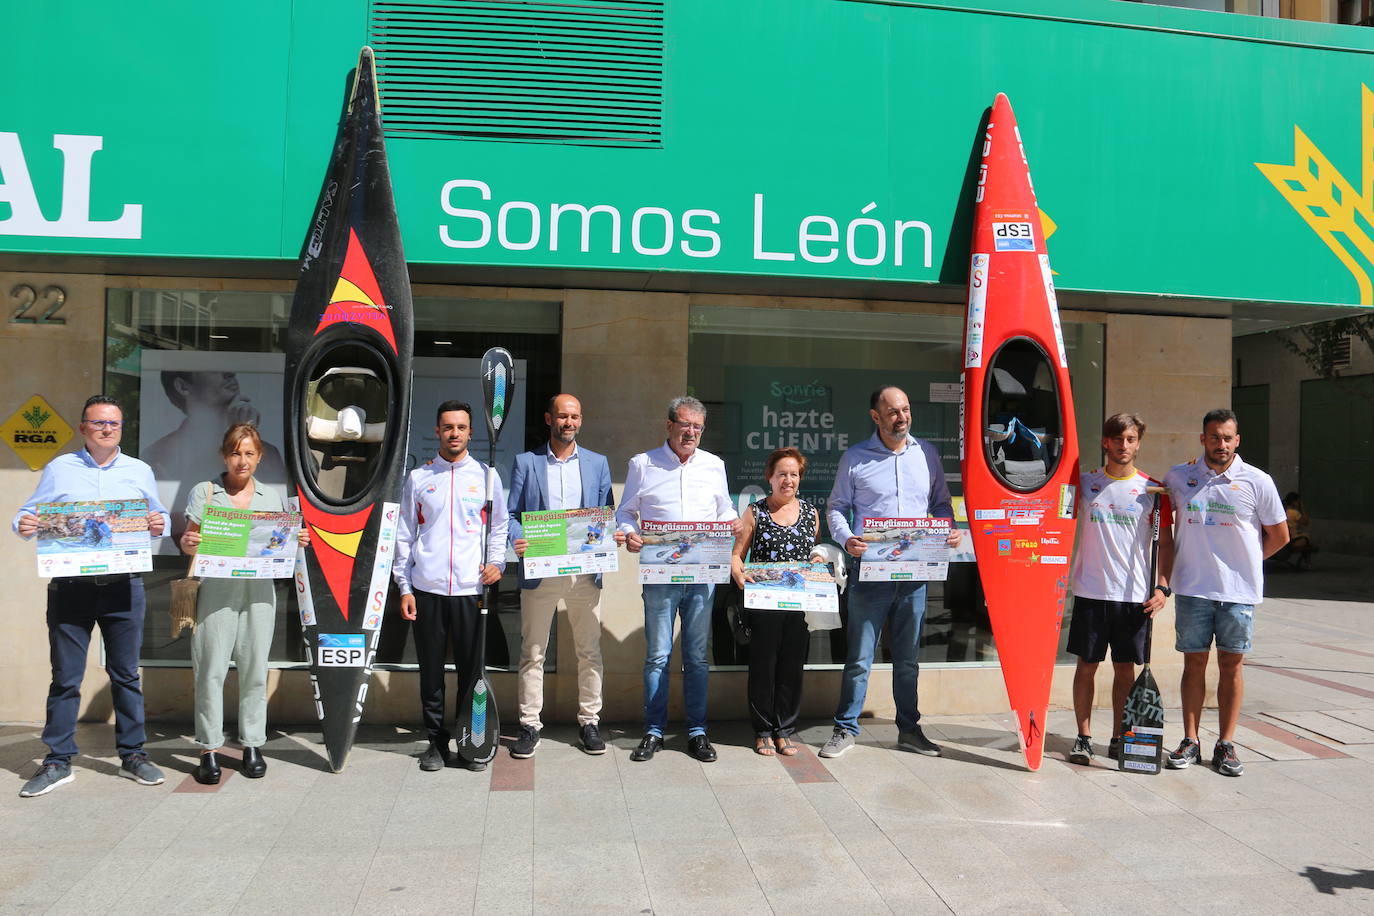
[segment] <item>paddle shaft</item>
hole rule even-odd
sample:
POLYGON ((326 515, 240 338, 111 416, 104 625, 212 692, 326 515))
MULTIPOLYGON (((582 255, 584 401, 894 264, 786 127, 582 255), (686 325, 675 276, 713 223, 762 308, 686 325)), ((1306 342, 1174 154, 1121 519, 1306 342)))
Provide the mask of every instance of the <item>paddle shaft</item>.
MULTIPOLYGON (((1151 541, 1147 601, 1152 599, 1156 585, 1161 514, 1160 501, 1162 488, 1149 487, 1146 492, 1152 492, 1151 531, 1151 541)), ((1144 667, 1148 669, 1151 657, 1152 641, 1153 615, 1147 619, 1147 629, 1144 659, 1144 667)))

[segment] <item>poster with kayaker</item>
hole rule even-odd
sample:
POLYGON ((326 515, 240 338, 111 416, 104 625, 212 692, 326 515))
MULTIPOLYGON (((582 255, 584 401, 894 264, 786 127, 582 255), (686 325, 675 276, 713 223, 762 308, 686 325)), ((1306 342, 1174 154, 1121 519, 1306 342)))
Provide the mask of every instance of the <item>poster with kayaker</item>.
POLYGON ((146 500, 114 500, 39 504, 34 509, 39 520, 36 538, 36 554, 38 574, 43 577, 96 576, 148 571, 152 569, 151 540, 147 519, 148 505, 146 500))
POLYGON ((747 609, 765 610, 838 613, 838 596, 834 576, 826 564, 798 562, 745 563, 744 571, 749 580, 744 587, 744 604, 747 609))
POLYGON ((951 518, 867 518, 864 523, 862 538, 868 545, 860 560, 859 581, 946 580, 951 552, 946 542, 954 524, 951 518))
POLYGON ((523 537, 528 541, 523 560, 525 578, 530 579, 575 574, 614 572, 618 570, 618 547, 614 539, 614 510, 609 505, 568 510, 529 511, 522 514, 523 537))
POLYGON ((644 545, 640 553, 640 584, 720 584, 730 581, 731 553, 734 539, 730 522, 674 522, 645 520, 640 524, 644 545))
POLYGON ((295 571, 298 537, 302 518, 300 513, 259 511, 210 505, 205 507, 201 527, 201 542, 197 553, 193 574, 205 578, 275 579, 292 577, 295 571))

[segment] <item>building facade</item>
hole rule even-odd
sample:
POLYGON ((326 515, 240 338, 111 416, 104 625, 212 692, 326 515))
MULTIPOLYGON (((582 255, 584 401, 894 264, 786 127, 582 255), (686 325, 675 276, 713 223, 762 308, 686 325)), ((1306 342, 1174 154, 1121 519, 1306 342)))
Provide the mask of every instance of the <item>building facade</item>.
MULTIPOLYGON (((220 470, 213 448, 228 419, 254 418, 280 447, 282 348, 296 264, 359 46, 375 47, 392 175, 416 300, 416 379, 411 460, 433 452, 432 409, 447 396, 477 401, 476 358, 494 344, 515 354, 522 392, 498 463, 541 440, 543 401, 565 389, 583 400, 586 444, 609 455, 618 488, 628 456, 661 443, 666 401, 690 391, 709 405, 705 447, 725 458, 740 506, 763 493, 762 461, 775 446, 798 445, 812 457, 803 495, 823 501, 843 447, 868 435, 867 392, 897 383, 912 397, 915 433, 936 443, 958 491, 958 383, 972 198, 985 115, 997 91, 1011 97, 1035 180, 1061 304, 1085 465, 1098 463, 1097 428, 1105 414, 1134 409, 1150 420, 1141 466, 1155 472, 1195 454, 1201 412, 1231 400, 1233 333, 1331 317, 1371 305, 1368 281, 1341 267, 1357 211, 1368 217, 1369 91, 1362 83, 1374 46, 1366 30, 1093 0, 1060 0, 1031 13, 990 2, 951 4, 849 0, 587 0, 561 4, 286 0, 251 11, 153 2, 133 12, 85 1, 13 14, 15 67, 49 76, 8 99, 0 119, 0 283, 13 300, 0 351, 14 369, 0 380, 10 448, 0 451, 0 479, 11 513, 33 488, 49 446, 16 427, 37 396, 71 429, 86 395, 105 390, 126 403, 125 449, 154 463, 169 507, 183 507, 190 488, 220 470), (44 63, 53 34, 69 48, 59 72, 44 63)), ((1006 702, 971 562, 931 589, 921 694, 929 712, 1000 711, 1006 702)), ((30 545, 11 537, 0 552, 16 573, 6 597, 10 636, 0 648, 0 721, 41 719, 48 675, 43 593, 30 545)), ((644 641, 634 560, 624 554, 604 597, 607 719, 638 718, 644 641)), ((190 718, 189 647, 166 628, 167 583, 185 568, 169 545, 150 576, 145 679, 150 715, 190 718)), ((391 608, 367 718, 410 722, 417 708, 411 640, 391 608)), ((271 686, 274 722, 314 719, 293 600, 283 588, 271 686)), ((713 717, 743 717, 745 651, 734 643, 722 610, 713 633, 713 717)), ((836 697, 842 643, 814 633, 806 709, 825 715, 836 697)), ((547 685, 552 713, 570 716, 576 691, 571 640, 561 624, 547 685)), ((518 602, 511 573, 487 658, 498 669, 518 658, 518 602)), ((875 670, 874 712, 887 713, 885 673, 875 670)), ((108 698, 90 691, 85 715, 108 715, 108 698)), ((496 675, 497 694, 509 703, 513 676, 496 675)))

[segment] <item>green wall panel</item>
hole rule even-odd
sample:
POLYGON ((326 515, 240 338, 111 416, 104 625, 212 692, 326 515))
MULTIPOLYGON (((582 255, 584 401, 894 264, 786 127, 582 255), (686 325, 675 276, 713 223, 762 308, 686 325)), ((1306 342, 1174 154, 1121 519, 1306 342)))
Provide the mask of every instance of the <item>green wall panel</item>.
MULTIPOLYGON (((997 91, 1007 91, 1017 112, 1043 208, 1058 227, 1049 242, 1060 288, 1285 302, 1360 304, 1369 294, 1255 164, 1292 164, 1297 124, 1359 192, 1362 187, 1361 83, 1371 80, 1374 42, 1367 30, 1088 0, 1045 3, 1033 15, 982 4, 868 3, 851 0, 670 0, 667 6, 662 147, 646 149, 393 137, 390 154, 408 256, 413 262, 730 273, 961 284, 967 255, 966 179, 981 117, 997 91), (595 217, 583 252, 578 210, 563 210, 556 249, 550 238, 551 206, 608 207, 595 217), (833 219, 836 242, 798 240, 800 224, 810 216, 812 235, 825 236, 833 219)), ((24 6, 7 17, 18 67, 47 74, 0 101, 0 131, 18 134, 46 218, 55 219, 62 195, 62 157, 52 146, 54 134, 101 135, 104 148, 92 157, 91 219, 114 219, 125 202, 142 205, 142 237, 131 239, 30 237, 6 232, 6 198, 14 193, 13 167, 0 158, 0 250, 273 259, 295 257, 328 155, 347 71, 368 34, 366 3, 313 0, 218 9, 157 2, 128 9, 75 1, 24 6), (46 55, 55 34, 70 48, 63 66, 54 69, 46 55)), ((1356 250, 1369 226, 1348 222, 1336 242, 1356 250)), ((1355 266, 1367 272, 1372 243, 1355 266)))

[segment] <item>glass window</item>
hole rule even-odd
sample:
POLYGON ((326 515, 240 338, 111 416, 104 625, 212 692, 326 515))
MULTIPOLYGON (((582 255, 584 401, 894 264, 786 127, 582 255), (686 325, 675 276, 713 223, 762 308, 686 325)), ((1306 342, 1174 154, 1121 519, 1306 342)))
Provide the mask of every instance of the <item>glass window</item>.
MULTIPOLYGON (((865 311, 856 302, 849 311, 693 306, 690 316, 689 387, 711 410, 702 446, 724 458, 732 492, 741 506, 767 494, 762 469, 771 450, 794 445, 809 457, 800 495, 823 511, 843 450, 873 434, 867 408, 871 391, 884 384, 901 386, 911 402, 913 435, 933 443, 939 451, 959 516, 962 512, 958 435, 963 317, 865 311)), ((973 558, 966 539, 962 562, 951 563, 948 581, 930 583, 920 661, 924 663, 994 663, 997 656, 973 558)), ((1100 323, 1064 322, 1084 463, 1095 464, 1102 412, 1104 329, 1100 323)), ((722 668, 748 664, 748 647, 734 638, 724 606, 730 589, 719 589, 712 635, 712 663, 722 668)), ((840 665, 846 656, 844 630, 813 632, 808 664, 840 665)), ((891 661, 885 647, 880 645, 878 662, 891 661)), ((823 520, 822 538, 830 539, 823 520)))
MULTIPOLYGON (((107 291, 106 389, 125 405, 124 449, 152 465, 164 501, 173 514, 173 536, 163 539, 151 573, 146 575, 148 611, 142 655, 144 665, 190 665, 188 635, 172 640, 168 621, 169 581, 186 574, 187 561, 175 548, 190 490, 224 470, 217 448, 225 431, 233 422, 255 422, 263 432, 264 456, 256 477, 286 493, 286 471, 281 457, 285 339, 291 303, 290 292, 112 289, 107 291)), ((415 363, 408 468, 427 459, 437 447, 432 419, 438 403, 451 397, 481 404, 478 364, 487 347, 504 346, 517 357, 517 402, 511 411, 511 427, 500 440, 496 464, 504 478, 516 453, 545 436, 540 405, 559 390, 561 374, 560 301, 426 297, 415 298, 415 363)), ((368 398, 368 372, 385 371, 363 351, 318 366, 314 388, 321 425, 329 423, 331 405, 368 398)), ((519 599, 513 562, 495 592, 498 626, 488 627, 488 665, 494 668, 513 668, 519 657, 519 599)), ((318 438, 319 486, 341 498, 366 482, 367 456, 334 455, 323 432, 318 438)), ((290 665, 305 661, 294 589, 278 582, 278 622, 269 657, 273 664, 290 665)), ((380 665, 414 664, 414 649, 392 584, 376 658, 380 665)), ((477 423, 471 448, 482 461, 489 457, 485 424, 477 423)), ((551 646, 549 667, 557 654, 551 646)))

